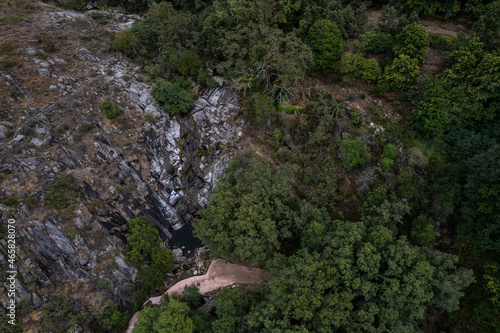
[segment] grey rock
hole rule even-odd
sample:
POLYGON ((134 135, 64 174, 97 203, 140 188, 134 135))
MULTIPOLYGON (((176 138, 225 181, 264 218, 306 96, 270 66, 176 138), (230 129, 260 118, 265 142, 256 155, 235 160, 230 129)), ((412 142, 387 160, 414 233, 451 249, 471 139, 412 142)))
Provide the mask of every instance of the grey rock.
POLYGON ((53 92, 57 90, 58 89, 56 85, 50 85, 49 87, 49 91, 53 92))
POLYGON ((32 298, 32 302, 35 309, 38 309, 44 305, 43 301, 40 297, 36 292, 34 292, 31 294, 32 298))
POLYGON ((7 211, 11 208, 10 207, 3 204, 0 204, 0 211, 7 211))
POLYGON ((9 137, 10 131, 6 126, 2 125, 0 125, 0 140, 3 140, 9 137))
POLYGON ((43 76, 50 76, 50 71, 45 68, 40 68, 39 70, 38 68, 38 73, 43 76))
POLYGON ((13 123, 8 121, 4 121, 3 124, 5 126, 9 128, 13 128, 14 124, 13 123))
POLYGON ((26 136, 20 134, 18 135, 14 138, 14 141, 18 142, 24 139, 25 137, 26 136))
POLYGON ((64 66, 68 66, 68 63, 63 59, 59 58, 55 58, 55 61, 58 65, 66 67, 64 66))
POLYGON ((49 236, 54 242, 57 247, 61 250, 63 254, 74 254, 75 250, 72 243, 68 238, 63 235, 62 231, 49 221, 46 221, 45 225, 45 229, 46 229, 49 236))
POLYGON ((36 138, 32 138, 32 140, 30 142, 36 146, 40 147, 41 146, 46 142, 41 140, 40 140, 36 138))
POLYGON ((26 51, 28 54, 28 55, 33 56, 37 55, 36 54, 36 49, 32 48, 27 48, 26 51))
POLYGON ((50 68, 51 65, 47 62, 42 62, 38 65, 40 65, 40 67, 44 68, 48 68, 46 69, 50 68))

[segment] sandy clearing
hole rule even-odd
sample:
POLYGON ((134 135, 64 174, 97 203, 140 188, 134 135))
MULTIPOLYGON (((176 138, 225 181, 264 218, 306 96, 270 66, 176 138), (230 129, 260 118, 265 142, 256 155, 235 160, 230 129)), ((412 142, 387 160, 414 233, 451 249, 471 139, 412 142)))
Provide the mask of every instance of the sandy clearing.
MULTIPOLYGON (((194 276, 180 281, 167 290, 165 294, 171 295, 181 293, 184 289, 185 286, 196 285, 199 289, 201 294, 204 294, 222 287, 237 284, 251 284, 255 285, 260 284, 264 277, 266 272, 265 270, 256 268, 250 268, 246 266, 228 263, 221 259, 217 259, 212 262, 206 274, 199 276, 194 276)), ((138 318, 138 313, 137 311, 130 320, 126 333, 132 333, 135 324, 138 318)), ((160 305, 163 295, 149 298, 144 304, 160 305)))

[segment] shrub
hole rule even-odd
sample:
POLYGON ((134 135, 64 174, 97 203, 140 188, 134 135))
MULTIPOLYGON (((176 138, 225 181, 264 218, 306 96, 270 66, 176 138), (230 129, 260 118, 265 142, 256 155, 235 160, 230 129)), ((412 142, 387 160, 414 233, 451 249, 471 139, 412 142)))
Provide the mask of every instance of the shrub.
POLYGON ((412 240, 417 244, 421 246, 432 246, 436 245, 436 238, 434 228, 434 224, 432 220, 429 216, 425 215, 419 215, 413 222, 411 233, 412 240))
POLYGON ((396 37, 398 44, 394 47, 394 51, 396 55, 407 55, 412 58, 418 59, 419 63, 423 63, 425 59, 425 55, 429 44, 427 33, 424 27, 415 23, 413 23, 403 29, 396 37))
POLYGON ((103 110, 108 119, 112 119, 116 118, 118 114, 118 110, 117 109, 109 99, 105 99, 102 103, 103 110))
POLYGON ((56 51, 57 49, 55 45, 50 38, 50 37, 48 34, 44 33, 40 33, 36 35, 35 34, 34 38, 40 41, 42 50, 48 53, 52 53, 56 51))
POLYGON ((385 171, 389 171, 390 169, 394 164, 394 160, 387 157, 383 157, 381 161, 381 165, 383 170, 385 171))
POLYGON ((78 127, 78 131, 83 132, 87 132, 91 130, 92 130, 93 126, 93 125, 89 123, 84 123, 86 124, 83 124, 78 127))
POLYGON ((383 91, 394 90, 399 91, 407 88, 414 84, 419 74, 418 60, 402 54, 395 58, 392 64, 387 66, 385 69, 384 75, 382 80, 379 84, 379 89, 383 91))
POLYGON ((367 155, 366 147, 361 139, 344 139, 341 144, 340 150, 345 156, 345 161, 347 169, 350 170, 356 166, 362 166, 366 163, 365 159, 367 155))
POLYGON ((202 66, 202 63, 198 55, 194 51, 186 50, 180 53, 171 54, 169 58, 169 67, 173 70, 178 72, 183 75, 188 76, 188 75, 193 76, 197 74, 199 70, 202 66))
POLYGON ((74 182, 73 178, 69 175, 65 175, 63 176, 58 176, 55 182, 44 191, 45 204, 51 208, 56 209, 63 209, 69 207, 73 200, 78 196, 79 188, 74 182))
POLYGON ((327 20, 318 20, 310 27, 308 35, 308 45, 310 46, 313 53, 313 58, 316 65, 317 69, 323 70, 331 67, 335 61, 339 60, 342 54, 343 48, 343 42, 340 31, 336 24, 334 22, 327 20))
POLYGON ((193 99, 183 87, 184 83, 178 80, 174 83, 168 82, 162 79, 158 79, 156 83, 152 89, 152 95, 156 100, 163 108, 167 112, 173 115, 179 115, 188 112, 193 105, 193 99))
POLYGON ((415 167, 426 168, 429 163, 429 159, 426 155, 423 150, 417 147, 413 147, 409 149, 409 157, 408 162, 411 166, 415 167))
POLYGON ((459 37, 452 35, 434 34, 430 34, 429 37, 429 46, 437 50, 442 51, 455 51, 459 49, 461 43, 459 39, 459 37))
POLYGON ((354 77, 359 78, 365 81, 370 82, 376 81, 382 73, 380 66, 376 59, 373 58, 369 59, 364 58, 361 54, 356 54, 348 53, 343 56, 341 64, 341 71, 347 73, 348 73, 354 77))
POLYGON ((383 155, 391 159, 396 159, 399 154, 398 148, 393 144, 389 144, 391 143, 388 144, 384 146, 384 151, 383 155))
POLYGON ((347 100, 352 101, 353 101, 357 98, 357 94, 355 92, 349 91, 347 95, 347 100))
POLYGON ((182 295, 183 293, 183 300, 188 304, 190 308, 194 310, 198 308, 202 303, 202 297, 200 293, 199 288, 194 285, 190 285, 192 286, 185 286, 182 295))
POLYGON ((123 52, 128 52, 130 51, 136 46, 133 33, 130 29, 124 29, 126 30, 122 30, 116 34, 113 43, 113 47, 116 51, 123 52))
POLYGON ((302 107, 298 106, 284 106, 281 104, 279 104, 278 107, 278 111, 282 113, 291 114, 292 114, 301 110, 302 110, 302 107))
POLYGON ((378 53, 382 53, 390 49, 394 43, 394 39, 392 35, 387 33, 381 33, 367 32, 359 37, 359 41, 358 39, 355 43, 356 47, 356 52, 363 54, 367 52, 378 53))

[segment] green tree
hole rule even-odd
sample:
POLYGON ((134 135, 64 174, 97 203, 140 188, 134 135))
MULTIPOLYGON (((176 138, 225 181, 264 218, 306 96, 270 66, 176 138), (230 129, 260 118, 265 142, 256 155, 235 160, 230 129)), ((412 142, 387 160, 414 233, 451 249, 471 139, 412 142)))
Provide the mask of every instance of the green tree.
POLYGON ((422 214, 415 219, 412 224, 411 236, 413 241, 418 245, 425 246, 432 246, 436 245, 436 239, 433 220, 427 215, 422 214))
POLYGON ((327 20, 318 20, 309 28, 307 43, 311 47, 316 68, 320 70, 324 70, 331 67, 335 61, 339 60, 342 54, 344 46, 340 33, 340 31, 334 22, 327 20))
POLYGON ((124 29, 126 30, 122 30, 116 34, 114 39, 113 42, 113 48, 117 51, 122 52, 126 52, 130 51, 136 47, 133 31, 129 29, 124 29))
POLYGON ((366 149, 366 145, 363 143, 362 139, 349 139, 347 138, 341 141, 340 151, 343 153, 347 169, 350 170, 356 166, 364 166, 366 162, 365 158, 369 155, 366 149))
POLYGON ((388 33, 382 33, 366 32, 365 34, 361 35, 355 43, 356 47, 356 52, 359 53, 364 54, 367 52, 378 53, 382 53, 392 48, 392 46, 394 43, 394 39, 392 35, 388 33))
POLYGON ((483 14, 473 26, 473 30, 475 33, 488 48, 493 48, 500 43, 500 20, 498 19, 500 16, 500 1, 495 1, 486 5, 486 9, 483 14))
POLYGON ((426 30, 423 26, 414 23, 404 28, 396 37, 397 44, 394 48, 395 55, 407 55, 412 58, 418 59, 420 63, 424 62, 426 53, 428 48, 429 42, 426 30))
POLYGON ((183 292, 183 301, 187 303, 191 309, 195 310, 196 309, 201 305, 203 300, 198 287, 194 285, 190 285, 192 286, 185 286, 183 292))
POLYGON ((201 219, 194 224, 195 233, 203 242, 209 246, 214 255, 219 256, 227 260, 236 260, 253 265, 257 265, 273 257, 280 249, 283 241, 291 236, 291 209, 284 202, 290 190, 290 181, 287 176, 290 171, 282 170, 276 174, 272 166, 263 163, 256 159, 251 159, 245 166, 241 161, 231 167, 237 169, 229 173, 225 180, 221 181, 213 195, 212 200, 201 213, 201 219))
POLYGON ((395 58, 392 64, 388 65, 385 69, 383 78, 379 84, 379 88, 383 91, 393 90, 397 91, 406 89, 412 85, 413 85, 419 74, 418 63, 418 59, 413 59, 406 55, 402 54, 395 58))
POLYGON ((288 258, 278 254, 269 264, 269 283, 265 301, 253 308, 247 318, 247 322, 254 331, 326 332, 337 331, 357 332, 362 331, 383 332, 397 330, 417 333, 416 320, 423 318, 427 307, 432 304, 451 312, 462 295, 461 291, 472 282, 470 271, 455 270, 456 257, 445 257, 445 268, 435 267, 442 262, 439 254, 424 252, 421 248, 412 246, 404 239, 395 239, 389 230, 380 226, 372 230, 367 228, 361 223, 346 222, 329 232, 325 233, 326 245, 321 253, 311 253, 303 249, 288 258), (449 282, 463 278, 457 286, 449 282), (447 302, 443 302, 446 296, 450 297, 447 302))
POLYGON ((372 82, 376 81, 381 77, 382 71, 379 64, 375 58, 366 59, 360 54, 346 53, 342 58, 341 67, 342 71, 350 74, 355 77, 363 80, 368 82, 372 82))
POLYGON ((138 319, 134 327, 133 333, 168 333, 172 332, 187 333, 193 333, 195 329, 193 320, 189 316, 190 309, 187 304, 174 299, 169 299, 163 303, 161 308, 153 308, 147 307, 139 312, 138 319))
POLYGON ((188 93, 181 85, 178 80, 174 83, 168 82, 162 79, 158 79, 152 89, 151 94, 156 100, 163 108, 167 112, 173 115, 179 115, 185 113, 187 113, 194 103, 192 97, 188 93))
POLYGON ((244 318, 250 309, 253 303, 253 298, 245 293, 241 288, 237 287, 238 288, 224 288, 221 293, 215 304, 217 318, 212 327, 215 333, 237 332, 241 332, 245 331, 245 327, 244 318))

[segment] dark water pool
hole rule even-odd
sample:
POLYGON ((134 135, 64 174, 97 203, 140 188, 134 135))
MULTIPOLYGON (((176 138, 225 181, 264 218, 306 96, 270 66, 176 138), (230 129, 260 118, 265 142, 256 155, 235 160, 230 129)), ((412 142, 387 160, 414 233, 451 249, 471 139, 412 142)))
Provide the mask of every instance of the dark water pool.
POLYGON ((181 248, 184 246, 183 250, 185 254, 187 250, 193 251, 197 248, 203 246, 202 242, 197 238, 193 235, 193 228, 191 224, 186 224, 175 232, 174 230, 172 237, 169 242, 170 248, 176 248, 174 247, 181 248))

